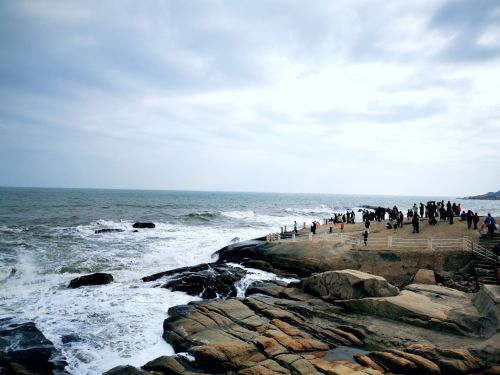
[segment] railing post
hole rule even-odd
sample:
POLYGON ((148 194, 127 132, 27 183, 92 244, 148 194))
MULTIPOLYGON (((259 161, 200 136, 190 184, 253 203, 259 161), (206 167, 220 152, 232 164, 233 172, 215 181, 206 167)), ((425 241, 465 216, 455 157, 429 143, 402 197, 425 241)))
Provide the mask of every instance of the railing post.
POLYGON ((312 241, 312 237, 313 237, 312 233, 309 233, 309 241, 312 241))
POLYGON ((278 236, 277 241, 280 242, 281 242, 281 236, 279 233, 278 236))
POLYGON ((292 241, 295 242, 296 238, 296 236, 294 232, 292 235, 292 241))
POLYGON ((392 249, 392 236, 388 236, 388 248, 391 249, 392 249))
POLYGON ((428 250, 433 250, 432 238, 428 238, 427 242, 428 242, 427 246, 428 250))

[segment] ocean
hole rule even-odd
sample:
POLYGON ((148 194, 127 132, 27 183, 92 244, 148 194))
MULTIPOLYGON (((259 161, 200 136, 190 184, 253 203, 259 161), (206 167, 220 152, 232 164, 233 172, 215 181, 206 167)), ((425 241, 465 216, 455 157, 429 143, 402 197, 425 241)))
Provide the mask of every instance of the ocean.
MULTIPOLYGON (((171 292, 142 282, 141 278, 161 271, 213 261, 213 253, 234 239, 247 240, 278 231, 282 225, 292 229, 294 220, 301 224, 332 216, 334 212, 356 211, 363 205, 390 207, 394 205, 406 210, 416 203, 443 199, 461 202, 463 208, 477 211, 481 215, 491 212, 495 216, 500 216, 500 201, 484 201, 462 200, 452 197, 430 197, 214 192, 20 188, 0 188, 0 318, 13 318, 18 322, 32 321, 63 354, 68 362, 67 371, 73 374, 99 374, 117 365, 129 364, 139 366, 161 355, 174 354, 173 350, 162 338, 162 324, 169 307, 198 299, 180 292, 171 292), (93 272, 107 272, 112 274, 115 281, 109 285, 67 289, 71 279, 93 272), (132 224, 138 221, 156 223, 156 228, 133 231, 132 224), (121 228, 123 232, 95 234, 96 229, 121 228)), ((252 280, 277 278, 272 274, 251 269, 250 275, 238 285, 241 293, 252 280)))

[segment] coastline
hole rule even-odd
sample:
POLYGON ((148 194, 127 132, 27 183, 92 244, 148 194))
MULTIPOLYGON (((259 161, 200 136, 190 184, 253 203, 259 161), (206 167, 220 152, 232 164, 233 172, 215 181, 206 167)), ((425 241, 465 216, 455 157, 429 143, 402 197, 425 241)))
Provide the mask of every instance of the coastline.
MULTIPOLYGON (((145 364, 140 371, 123 365, 108 371, 107 375, 138 373, 145 374, 154 371, 179 374, 216 372, 249 374, 266 373, 355 373, 377 374, 387 372, 411 372, 418 368, 421 373, 449 372, 451 367, 455 373, 476 373, 499 364, 498 306, 488 309, 483 306, 492 293, 499 295, 498 288, 488 286, 475 293, 465 293, 436 282, 419 282, 414 278, 420 269, 428 270, 441 280, 453 273, 470 272, 471 253, 458 248, 426 252, 406 249, 360 250, 322 236, 330 231, 330 225, 322 225, 316 233, 317 239, 301 241, 286 240, 268 243, 262 238, 228 245, 216 252, 220 257, 213 267, 236 263, 289 276, 300 277, 300 282, 288 284, 274 281, 253 283, 248 289, 244 298, 229 297, 205 300, 171 308, 164 324, 164 337, 179 354, 159 357, 145 364), (332 278, 343 277, 348 274, 336 287, 343 290, 363 282, 369 293, 358 298, 331 297, 324 289, 332 278), (393 295, 383 295, 391 283, 399 287, 393 295), (374 277, 378 286, 373 290, 374 277)), ((419 237, 438 239, 452 235, 478 242, 480 235, 478 231, 468 230, 462 221, 451 225, 440 223, 434 227, 423 226, 419 237)), ((383 227, 384 223, 372 223, 370 236, 410 238, 413 234, 405 227, 395 233, 383 227)), ((363 223, 345 225, 345 235, 360 236, 363 223)), ((308 236, 308 229, 302 229, 296 238, 308 236)))
MULTIPOLYGON (((307 196, 308 202, 293 202, 298 197, 259 195, 240 197, 217 194, 218 201, 226 199, 226 203, 214 210, 212 194, 179 194, 170 195, 150 193, 139 195, 120 192, 93 192, 65 191, 55 195, 42 191, 33 191, 26 195, 33 198, 19 220, 0 224, 2 240, 11 240, 15 252, 22 240, 39 249, 53 248, 42 261, 32 257, 19 259, 30 263, 12 263, 18 271, 12 276, 6 273, 6 295, 12 299, 14 309, 18 301, 34 301, 27 304, 27 321, 35 323, 42 334, 49 339, 68 361, 67 371, 75 374, 100 373, 126 361, 139 368, 150 359, 162 354, 175 356, 171 341, 162 340, 162 324, 168 308, 181 309, 190 301, 216 297, 221 302, 235 299, 247 304, 249 298, 259 299, 263 295, 274 296, 286 311, 298 314, 301 321, 311 324, 326 313, 319 311, 306 312, 315 304, 330 312, 347 311, 348 306, 334 302, 325 303, 324 299, 290 283, 290 278, 299 283, 313 273, 344 269, 360 270, 384 276, 397 287, 405 288, 420 267, 435 268, 437 281, 447 287, 469 290, 471 281, 466 278, 458 278, 455 271, 464 265, 462 253, 456 252, 457 260, 450 261, 446 251, 437 249, 421 252, 417 249, 402 254, 374 245, 376 238, 399 240, 440 237, 427 230, 426 222, 422 221, 420 235, 412 234, 407 221, 402 230, 395 233, 372 221, 367 249, 362 248, 362 223, 345 225, 345 244, 338 244, 339 225, 332 225, 333 237, 329 232, 329 225, 320 225, 312 242, 308 243, 309 228, 300 231, 295 244, 284 241, 266 244, 263 234, 295 219, 300 222, 328 216, 335 207, 357 204, 356 197, 346 197, 344 202, 317 201, 315 196, 307 196), (206 268, 196 269, 196 264, 213 261, 210 257, 215 249, 223 249, 235 235, 255 239, 245 243, 255 245, 249 256, 242 253, 232 259, 220 257, 220 262, 207 264, 206 268), (108 285, 85 286, 77 289, 67 289, 70 280, 90 272, 110 272, 116 280, 108 285), (190 268, 191 274, 174 275, 179 292, 167 285, 170 276, 147 282, 140 280, 154 273, 179 271, 179 267, 190 268), (107 353, 86 364, 78 362, 78 353, 87 348, 96 347, 107 347, 107 353), (102 318, 115 319, 121 317, 115 324, 106 326, 110 334, 105 340, 94 340, 93 333, 102 328, 102 318), (156 228, 135 228, 130 218, 137 216, 156 223, 156 228), (218 286, 229 275, 224 289, 213 288, 213 295, 204 286, 218 286), (133 323, 128 332, 116 336, 121 326, 133 323), (130 340, 129 353, 115 351, 130 340), (147 323, 136 325, 134 317, 146 317, 147 323), (242 279, 231 281, 231 274, 239 274, 243 266, 242 279), (217 269, 213 279, 199 278, 202 273, 210 274, 217 269), (110 365, 107 359, 114 350, 116 354, 110 365), (29 265, 37 265, 36 273, 30 273, 29 265), (271 203, 275 198, 282 200, 278 207, 271 203), (119 300, 128 313, 122 315, 119 300), (288 278, 282 283, 275 274, 288 278), (235 206, 244 197, 245 205, 235 206), (266 202, 254 202, 256 196, 266 202), (41 292, 42 301, 35 295, 30 295, 41 292), (71 322, 80 322, 81 329, 71 322), (106 220, 95 220, 103 215, 106 220), (96 300, 105 301, 96 306, 96 300), (56 314, 65 311, 64 317, 56 314), (39 311, 47 316, 37 316, 39 311)), ((368 332, 368 344, 382 349, 403 347, 408 338, 397 339, 397 334, 380 338, 376 331, 388 330, 381 325, 374 333, 368 332)), ((359 317, 366 314, 351 311, 336 316, 348 330, 368 323, 359 317)), ((439 232, 463 226, 462 222, 455 220, 455 225, 438 222, 439 232)), ((243 244, 232 243, 229 247, 239 249, 243 244)), ((452 342, 443 342, 444 347, 453 347, 452 342)), ((260 306, 253 315, 262 316, 260 306)), ((465 234, 473 239, 474 231, 465 234)), ((385 204, 369 201, 370 205, 385 204)), ((299 356, 311 354, 307 350, 299 356)), ((358 305, 348 309, 361 309, 358 305)))

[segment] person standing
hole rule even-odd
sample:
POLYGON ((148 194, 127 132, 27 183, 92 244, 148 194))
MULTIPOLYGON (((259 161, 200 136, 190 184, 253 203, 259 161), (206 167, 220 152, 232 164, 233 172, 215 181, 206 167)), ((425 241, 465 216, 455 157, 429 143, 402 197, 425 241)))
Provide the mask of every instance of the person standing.
POLYGON ((413 233, 419 233, 419 219, 418 215, 415 215, 412 220, 413 229, 413 233))
POLYGON ((495 220, 491 215, 489 212, 484 222, 488 229, 488 233, 491 238, 495 237, 494 236, 494 232, 496 228, 496 224, 495 220))
POLYGON ((471 210, 468 210, 466 216, 467 224, 467 228, 470 229, 472 225, 473 217, 474 216, 471 210))
POLYGON ((477 227, 477 225, 479 221, 479 217, 477 212, 476 212, 473 217, 474 229, 475 230, 479 229, 477 227))
POLYGON ((370 229, 366 228, 363 233, 363 236, 364 246, 367 246, 367 242, 369 230, 370 229))
POLYGON ((298 232, 297 226, 297 222, 295 220, 294 223, 294 233, 297 234, 298 232))
POLYGON ((316 223, 314 220, 311 226, 311 231, 314 236, 316 232, 316 223))
POLYGON ((421 201, 420 204, 420 217, 424 217, 424 210, 425 208, 423 203, 421 201))

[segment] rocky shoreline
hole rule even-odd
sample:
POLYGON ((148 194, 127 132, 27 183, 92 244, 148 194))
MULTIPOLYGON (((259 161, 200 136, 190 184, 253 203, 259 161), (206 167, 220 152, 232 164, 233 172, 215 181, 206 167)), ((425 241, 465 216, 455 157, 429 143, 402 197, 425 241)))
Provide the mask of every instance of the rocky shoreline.
MULTIPOLYGON (((218 262, 171 270, 144 277, 142 281, 154 287, 161 287, 199 296, 204 300, 170 308, 163 326, 163 337, 174 349, 177 355, 157 357, 139 368, 131 366, 119 366, 107 371, 105 375, 156 374, 414 374, 500 374, 500 286, 487 285, 477 289, 470 273, 470 253, 459 249, 434 252, 385 250, 377 251, 361 251, 340 243, 323 241, 268 243, 262 238, 250 241, 233 243, 217 252, 218 262), (295 278, 301 281, 291 283, 275 280, 254 282, 246 289, 245 297, 237 297, 236 285, 248 272, 237 264, 295 278)), ((6 374, 39 374, 64 373, 64 360, 47 339, 40 339, 41 350, 35 350, 44 364, 35 368, 25 365, 31 361, 23 350, 19 353, 5 349, 0 356, 0 366, 6 374)), ((113 280, 112 275, 96 274, 74 279, 69 287, 104 284, 113 280)))
POLYGON ((270 244, 260 239, 231 245, 218 251, 219 260, 215 263, 169 271, 142 279, 156 287, 162 287, 207 297, 203 300, 170 308, 163 327, 163 336, 173 347, 177 354, 173 356, 163 356, 146 363, 141 369, 130 366, 120 366, 108 371, 106 375, 125 374, 330 374, 500 374, 499 286, 483 286, 477 293, 467 286, 468 255, 459 250, 437 252, 423 256, 422 252, 357 252, 337 244, 313 242, 299 245, 290 242, 270 244), (244 277, 245 270, 232 266, 232 262, 282 275, 299 277, 301 281, 287 284, 279 281, 258 281, 249 286, 244 298, 235 298, 234 282, 244 277), (449 288, 442 284, 444 280, 460 288, 449 288), (454 280, 465 279, 464 285, 454 280))

